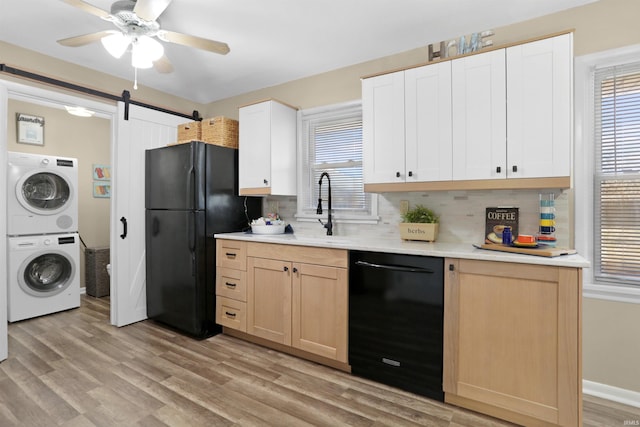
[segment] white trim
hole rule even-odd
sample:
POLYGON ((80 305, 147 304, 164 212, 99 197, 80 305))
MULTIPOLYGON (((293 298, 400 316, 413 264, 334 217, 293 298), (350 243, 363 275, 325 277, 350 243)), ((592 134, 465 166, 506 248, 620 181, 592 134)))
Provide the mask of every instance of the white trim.
POLYGON ((620 388, 583 379, 583 393, 608 400, 627 405, 640 408, 640 392, 620 388))
POLYGON ((583 297, 587 298, 604 300, 636 304, 640 304, 640 288, 620 285, 605 285, 588 283, 590 284, 584 284, 583 289, 583 297))
MULTIPOLYGON (((594 160, 593 121, 593 92, 594 88, 593 79, 593 72, 598 68, 611 66, 637 61, 640 54, 640 44, 582 56, 575 58, 574 123, 575 128, 574 133, 574 201, 575 223, 575 246, 579 253, 593 265, 594 196, 593 191, 594 160)), ((593 268, 584 268, 583 273, 584 285, 583 296, 589 298, 632 303, 640 303, 640 287, 610 284, 595 283, 593 268)))
POLYGON ((0 160, 2 175, 0 182, 0 235, 3 241, 0 244, 0 271, 2 271, 0 278, 0 361, 7 359, 8 353, 7 298, 8 275, 6 274, 8 261, 6 229, 7 193, 6 165, 7 163, 7 139, 8 135, 7 122, 8 97, 7 90, 4 86, 0 84, 0 160))

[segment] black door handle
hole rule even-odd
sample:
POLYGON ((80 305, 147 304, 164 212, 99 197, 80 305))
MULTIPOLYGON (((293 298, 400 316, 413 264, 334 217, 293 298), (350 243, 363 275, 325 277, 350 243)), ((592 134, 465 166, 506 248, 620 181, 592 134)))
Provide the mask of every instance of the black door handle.
POLYGON ((120 235, 121 238, 124 239, 126 238, 128 232, 127 229, 127 220, 125 217, 121 217, 120 221, 123 223, 123 234, 120 235))

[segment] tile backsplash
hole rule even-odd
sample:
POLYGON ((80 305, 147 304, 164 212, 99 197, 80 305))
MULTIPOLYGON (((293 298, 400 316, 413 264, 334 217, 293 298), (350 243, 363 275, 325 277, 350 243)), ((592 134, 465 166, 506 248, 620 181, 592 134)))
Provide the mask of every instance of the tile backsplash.
MULTIPOLYGON (((554 193, 556 202, 556 235, 559 247, 573 247, 570 216, 570 190, 559 190, 495 190, 449 191, 421 193, 388 193, 378 194, 378 213, 381 220, 376 224, 360 224, 342 223, 338 220, 334 225, 334 234, 346 236, 361 235, 365 233, 374 233, 382 239, 400 239, 397 224, 401 221, 400 204, 403 200, 409 201, 410 207, 421 204, 435 211, 440 217, 440 229, 437 241, 447 243, 480 243, 484 241, 485 218, 485 208, 495 206, 513 206, 519 208, 519 226, 521 234, 534 234, 538 231, 539 209, 539 193, 554 193)), ((277 201, 280 216, 291 225, 297 234, 319 236, 325 234, 325 230, 318 222, 296 221, 295 215, 297 201, 295 197, 280 197, 270 196, 265 199, 264 207, 266 213, 271 201, 277 201)))

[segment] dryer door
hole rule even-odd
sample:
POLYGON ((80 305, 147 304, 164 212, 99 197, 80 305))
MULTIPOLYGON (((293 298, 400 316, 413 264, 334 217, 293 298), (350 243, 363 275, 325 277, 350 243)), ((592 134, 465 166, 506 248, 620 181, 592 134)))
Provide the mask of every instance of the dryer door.
POLYGON ((75 265, 69 256, 60 252, 47 252, 42 254, 33 256, 27 259, 20 268, 19 275, 19 284, 23 291, 34 296, 49 297, 61 293, 71 284, 71 280, 74 276, 75 265))
POLYGON ((58 174, 51 172, 38 172, 23 177, 18 183, 16 189, 16 194, 19 201, 25 209, 40 215, 49 215, 57 213, 66 208, 72 197, 70 184, 66 178, 58 174))

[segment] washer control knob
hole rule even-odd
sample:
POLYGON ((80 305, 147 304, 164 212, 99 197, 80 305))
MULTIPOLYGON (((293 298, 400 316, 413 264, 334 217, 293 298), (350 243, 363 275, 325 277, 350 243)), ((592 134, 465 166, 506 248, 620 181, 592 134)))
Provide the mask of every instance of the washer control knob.
POLYGON ((47 246, 51 245, 52 241, 51 243, 51 239, 48 239, 48 238, 44 240, 43 243, 46 247, 47 246))
POLYGON ((42 160, 41 163, 46 166, 47 165, 49 164, 49 160, 50 159, 46 158, 42 160))

